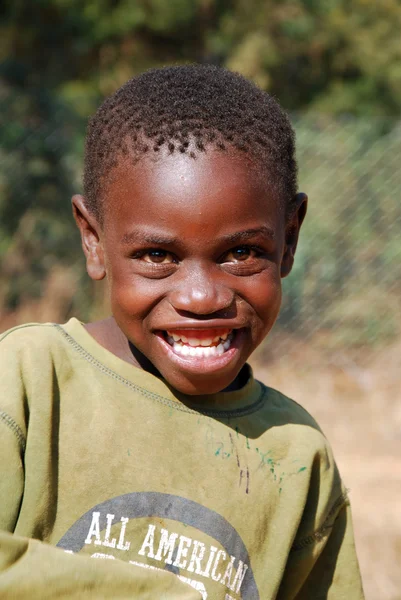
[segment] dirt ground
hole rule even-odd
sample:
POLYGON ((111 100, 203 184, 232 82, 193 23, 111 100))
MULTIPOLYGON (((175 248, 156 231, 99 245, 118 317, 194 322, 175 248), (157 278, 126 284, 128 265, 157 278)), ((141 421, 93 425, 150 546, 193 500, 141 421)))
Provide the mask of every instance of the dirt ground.
POLYGON ((361 365, 356 352, 351 358, 339 353, 328 355, 301 343, 295 344, 294 350, 289 350, 290 345, 287 340, 285 358, 263 357, 259 354, 254 358, 253 365, 256 376, 272 387, 276 388, 301 403, 317 420, 330 441, 345 484, 350 491, 357 548, 367 600, 401 600, 401 409, 400 394, 401 372, 401 341, 373 355, 361 365))

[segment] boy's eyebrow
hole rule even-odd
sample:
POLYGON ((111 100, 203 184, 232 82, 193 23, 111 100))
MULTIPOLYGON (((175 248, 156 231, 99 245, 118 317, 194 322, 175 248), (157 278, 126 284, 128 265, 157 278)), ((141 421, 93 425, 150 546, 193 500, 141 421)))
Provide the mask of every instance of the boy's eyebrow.
POLYGON ((249 229, 224 236, 224 240, 231 243, 236 243, 245 241, 257 235, 261 235, 266 238, 271 240, 275 240, 276 236, 274 230, 266 226, 263 226, 259 228, 249 229))
MULTIPOLYGON (((153 245, 174 245, 179 243, 179 239, 176 237, 165 235, 160 235, 138 231, 134 231, 123 235, 122 242, 125 245, 129 245, 134 243, 138 243, 153 245)), ((271 240, 275 240, 275 234, 274 230, 266 226, 263 226, 259 228, 253 228, 226 235, 222 237, 222 241, 234 244, 240 242, 244 242, 253 237, 260 235, 271 240)))
POLYGON ((122 239, 122 243, 127 245, 135 243, 151 244, 158 245, 173 245, 178 242, 178 238, 175 237, 163 236, 152 234, 148 234, 144 232, 139 231, 136 231, 125 234, 122 239))

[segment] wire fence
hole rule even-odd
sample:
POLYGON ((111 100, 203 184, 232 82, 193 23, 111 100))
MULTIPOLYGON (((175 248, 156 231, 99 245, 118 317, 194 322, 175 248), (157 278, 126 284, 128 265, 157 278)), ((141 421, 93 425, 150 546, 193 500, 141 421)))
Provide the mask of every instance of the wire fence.
POLYGON ((297 135, 300 189, 310 196, 309 210, 302 233, 293 272, 284 283, 284 299, 282 311, 275 329, 276 339, 275 351, 279 354, 285 353, 285 344, 303 344, 312 338, 318 341, 319 348, 335 351, 346 348, 349 355, 359 356, 361 349, 374 349, 400 336, 401 282, 401 205, 399 201, 401 189, 401 172, 399 166, 401 152, 401 123, 387 119, 330 118, 326 116, 302 116, 294 119, 297 135), (283 332, 291 335, 283 339, 283 332))

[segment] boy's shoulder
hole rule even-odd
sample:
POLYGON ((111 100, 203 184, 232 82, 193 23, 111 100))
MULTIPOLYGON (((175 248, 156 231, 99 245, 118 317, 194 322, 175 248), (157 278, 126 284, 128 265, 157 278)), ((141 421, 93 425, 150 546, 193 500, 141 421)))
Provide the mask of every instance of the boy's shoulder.
POLYGON ((33 322, 15 326, 1 333, 0 334, 0 343, 7 339, 7 342, 12 344, 17 343, 24 339, 33 339, 39 337, 39 339, 45 339, 54 329, 55 323, 39 323, 33 322))
POLYGON ((29 323, 17 326, 6 331, 0 334, 0 358, 1 370, 4 374, 8 367, 19 365, 22 370, 33 368, 39 368, 38 364, 44 367, 46 363, 63 362, 68 352, 70 344, 66 343, 68 336, 65 330, 74 319, 71 319, 67 324, 61 325, 54 323, 29 323))
POLYGON ((259 419, 260 432, 257 437, 259 450, 263 448, 261 458, 273 468, 279 467, 291 476, 303 473, 309 477, 316 477, 329 496, 327 500, 328 504, 339 498, 346 499, 346 491, 342 484, 331 446, 320 426, 306 408, 277 390, 267 387, 267 398, 259 419))
POLYGON ((320 426, 308 410, 294 400, 277 390, 261 384, 265 391, 265 401, 261 410, 257 411, 257 418, 251 420, 253 425, 251 435, 258 439, 258 447, 271 451, 272 444, 280 456, 296 456, 300 458, 304 456, 320 456, 322 464, 327 468, 334 465, 334 458, 330 444, 320 426))
POLYGON ((264 390, 266 400, 264 404, 264 412, 270 420, 272 420, 276 425, 280 424, 308 426, 316 430, 321 434, 322 432, 320 427, 316 421, 308 411, 303 406, 293 399, 276 389, 267 386, 259 381, 260 384, 264 390))
POLYGON ((4 351, 8 353, 12 350, 26 352, 42 352, 58 343, 60 339, 60 335, 57 330, 59 326, 54 323, 28 323, 11 328, 0 334, 0 352, 4 351))
POLYGON ((27 397, 34 391, 34 398, 39 398, 40 402, 36 405, 41 409, 48 403, 50 405, 52 395, 47 391, 51 388, 55 362, 63 363, 61 346, 62 338, 58 332, 55 324, 28 323, 8 330, 0 334, 0 377, 1 391, 0 420, 4 433, 4 425, 19 444, 21 449, 25 448, 30 403, 27 397), (61 360, 54 360, 58 353, 61 360))

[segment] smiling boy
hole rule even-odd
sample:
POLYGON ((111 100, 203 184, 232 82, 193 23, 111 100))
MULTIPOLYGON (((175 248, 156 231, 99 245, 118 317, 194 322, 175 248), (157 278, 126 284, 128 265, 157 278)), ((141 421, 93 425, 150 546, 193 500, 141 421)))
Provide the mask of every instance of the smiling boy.
POLYGON ((306 206, 306 195, 297 192, 293 133, 286 114, 270 96, 238 75, 211 66, 185 66, 150 71, 128 82, 101 106, 88 128, 83 196, 73 196, 73 206, 91 279, 108 279, 112 317, 84 325, 72 318, 66 325, 30 325, 5 332, 0 343, 1 361, 1 461, 0 554, 0 596, 14 598, 163 598, 217 600, 268 600, 363 599, 354 546, 349 504, 328 443, 312 418, 295 402, 254 380, 246 360, 272 329, 281 304, 281 279, 290 273, 306 206))

